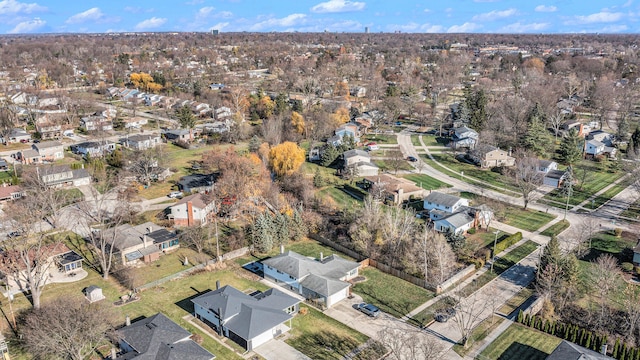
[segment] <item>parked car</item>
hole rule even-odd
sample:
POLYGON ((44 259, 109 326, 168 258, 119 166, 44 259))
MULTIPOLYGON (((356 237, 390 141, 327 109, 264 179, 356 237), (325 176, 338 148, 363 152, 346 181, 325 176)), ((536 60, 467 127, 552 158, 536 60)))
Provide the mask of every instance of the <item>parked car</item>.
POLYGON ((379 308, 371 304, 364 303, 360 303, 358 306, 358 310, 359 310, 364 313, 371 317, 375 317, 379 316, 380 312, 379 308))
POLYGON ((23 234, 19 231, 12 231, 7 234, 7 238, 14 238, 19 237, 23 234))
POLYGON ((183 195, 184 194, 180 191, 175 191, 168 194, 168 197, 173 198, 181 198, 183 195))
POLYGON ((412 162, 416 162, 419 160, 416 157, 412 156, 408 156, 407 159, 408 161, 412 162))
POLYGON ((456 314, 456 310, 453 308, 449 308, 437 313, 434 317, 435 321, 444 323, 445 322, 446 322, 456 314))

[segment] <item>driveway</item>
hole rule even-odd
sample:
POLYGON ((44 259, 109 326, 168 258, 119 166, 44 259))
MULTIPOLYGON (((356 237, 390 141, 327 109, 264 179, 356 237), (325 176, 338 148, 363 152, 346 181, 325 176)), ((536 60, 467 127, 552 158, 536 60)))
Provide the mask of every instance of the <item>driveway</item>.
POLYGON ((284 341, 274 339, 252 350, 267 360, 311 360, 310 358, 284 342, 284 341))

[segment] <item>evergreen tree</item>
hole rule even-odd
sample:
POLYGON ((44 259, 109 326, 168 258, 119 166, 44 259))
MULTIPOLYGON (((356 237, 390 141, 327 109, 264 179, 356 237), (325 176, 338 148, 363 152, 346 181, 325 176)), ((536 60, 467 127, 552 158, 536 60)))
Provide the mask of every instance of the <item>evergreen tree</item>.
POLYGON ((592 339, 592 333, 590 330, 586 338, 584 345, 586 348, 590 348, 592 339))
POLYGON ((558 239, 556 237, 552 237, 551 239, 544 248, 541 257, 539 265, 539 269, 545 269, 548 264, 552 263, 561 266, 562 264, 562 254, 559 243, 558 239))
POLYGON ((250 231, 253 245, 256 250, 261 253, 267 253, 272 249, 275 243, 275 239, 273 217, 266 213, 261 213, 256 219, 252 225, 250 231))
POLYGON ((313 179, 313 183, 314 187, 319 188, 320 188, 326 185, 326 182, 324 177, 321 173, 319 168, 316 168, 313 179))
POLYGON ((547 130, 545 124, 538 118, 536 116, 528 126, 527 130, 522 139, 522 143, 523 147, 530 150, 540 157, 548 157, 552 150, 553 140, 551 133, 547 130))
POLYGON ((579 134, 577 129, 573 128, 564 136, 560 145, 560 156, 562 161, 569 166, 574 165, 581 159, 583 155, 584 145, 584 140, 579 134))
POLYGON ((256 135, 255 135, 250 139, 249 144, 249 151, 253 153, 257 153, 259 149, 262 142, 260 138, 256 135))
POLYGON ((522 323, 523 321, 523 311, 520 309, 518 313, 517 320, 518 323, 522 323))
POLYGON ((289 217, 285 214, 280 213, 276 215, 273 222, 275 227, 275 241, 277 245, 286 245, 288 242, 290 237, 289 228, 289 220, 288 222, 289 217))
POLYGON ((292 217, 289 222, 290 226, 290 232, 291 238, 295 241, 301 240, 302 238, 306 236, 309 230, 307 225, 304 220, 302 216, 302 210, 303 209, 299 208, 294 210, 292 217))
POLYGON ((469 112, 469 123, 470 127, 480 133, 485 127, 488 120, 488 114, 486 110, 486 107, 488 100, 484 90, 480 89, 472 92, 470 86, 465 89, 465 106, 469 112))
POLYGON ((629 139, 629 134, 631 131, 631 127, 627 118, 627 114, 623 114, 618 121, 617 125, 618 125, 616 136, 617 140, 622 141, 628 141, 629 139))
POLYGON ((340 155, 340 154, 337 148, 332 144, 328 144, 324 149, 322 153, 321 160, 321 165, 327 167, 331 165, 340 155))
POLYGON ((636 143, 635 143, 633 138, 630 138, 630 139, 627 146, 626 155, 627 158, 632 160, 636 158, 636 143))
POLYGON ((618 358, 618 354, 620 346, 620 340, 617 338, 614 345, 612 352, 612 357, 617 359, 618 358))
POLYGON ((634 152, 633 153, 634 158, 638 155, 640 154, 640 127, 636 127, 634 131, 631 136, 630 142, 632 142, 633 146, 633 147, 629 149, 634 152))

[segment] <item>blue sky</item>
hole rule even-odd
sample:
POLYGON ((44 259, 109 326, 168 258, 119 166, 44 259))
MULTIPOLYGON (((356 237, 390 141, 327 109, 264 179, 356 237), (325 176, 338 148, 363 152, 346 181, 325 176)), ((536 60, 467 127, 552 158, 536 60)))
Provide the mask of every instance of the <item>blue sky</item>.
POLYGON ((167 31, 207 31, 218 28, 221 32, 248 31, 290 31, 313 32, 327 31, 348 32, 363 32, 366 26, 370 32, 426 32, 520 33, 640 33, 640 0, 430 0, 426 1, 410 0, 296 0, 160 0, 112 1, 50 0, 0 0, 0 33, 7 34, 25 33, 167 31))

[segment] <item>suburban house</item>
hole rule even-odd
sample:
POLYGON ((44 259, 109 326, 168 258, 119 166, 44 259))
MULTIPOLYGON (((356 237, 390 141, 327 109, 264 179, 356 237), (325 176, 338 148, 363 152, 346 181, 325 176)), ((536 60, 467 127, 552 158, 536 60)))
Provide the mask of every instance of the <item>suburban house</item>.
POLYGON ((456 149, 463 148, 472 149, 474 148, 478 140, 479 135, 476 131, 465 126, 461 126, 451 130, 451 148, 456 149))
POLYGON ((116 149, 116 144, 110 141, 99 142, 97 141, 91 141, 75 144, 70 146, 71 151, 76 154, 84 156, 90 155, 89 156, 94 158, 103 156, 112 152, 116 149))
POLYGON ((632 261, 635 266, 640 266, 640 240, 637 245, 633 249, 633 257, 632 261))
POLYGON ((507 151, 498 148, 490 145, 478 145, 475 149, 471 150, 468 155, 471 160, 482 168, 505 167, 515 166, 515 158, 510 156, 507 151))
POLYGON ((537 165, 537 171, 546 174, 550 171, 553 170, 557 170, 558 164, 554 161, 549 160, 539 159, 537 165))
POLYGON ((35 126, 36 130, 40 135, 41 139, 44 140, 58 139, 62 137, 62 126, 58 123, 48 118, 45 113, 45 117, 40 118, 35 122, 35 126))
POLYGON ((385 199, 395 204, 399 204, 412 198, 422 198, 424 195, 424 189, 418 186, 413 182, 407 179, 399 178, 389 174, 378 174, 380 175, 368 176, 364 176, 363 181, 357 184, 365 190, 376 193, 374 195, 382 196, 385 199))
POLYGON ((187 142, 191 139, 190 135, 190 131, 186 129, 178 129, 176 130, 169 130, 164 132, 163 134, 167 140, 183 141, 187 142))
POLYGON ((126 224, 113 228, 105 230, 101 234, 110 245, 113 246, 113 253, 119 257, 123 265, 133 265, 139 263, 140 259, 145 263, 149 263, 158 259, 161 254, 169 252, 179 247, 179 241, 175 232, 171 232, 166 229, 151 222, 147 222, 142 224, 134 226, 126 224))
POLYGON ((566 171, 559 170, 557 169, 558 165, 555 161, 541 159, 543 160, 538 160, 538 161, 536 170, 544 175, 543 180, 543 185, 550 186, 555 188, 559 188, 565 179, 567 175, 566 171))
POLYGON ((47 166, 41 166, 36 169, 41 180, 46 186, 55 188, 60 187, 67 187, 72 186, 74 187, 91 184, 91 177, 88 171, 84 168, 78 169, 72 169, 67 165, 49 165, 47 166))
POLYGON ((606 146, 609 147, 613 147, 614 143, 615 137, 614 135, 609 133, 602 130, 596 130, 589 132, 586 137, 586 140, 594 140, 598 141, 602 143, 606 146))
POLYGON ((607 156, 613 159, 615 159, 617 151, 616 147, 609 146, 597 140, 593 139, 585 141, 585 157, 594 158, 600 156, 607 156))
POLYGON ((0 202, 6 202, 16 200, 20 198, 25 195, 24 190, 18 185, 8 185, 4 182, 0 188, 0 202))
POLYGON ((374 176, 378 174, 379 170, 378 166, 372 163, 371 162, 371 157, 368 152, 354 149, 355 150, 349 150, 343 153, 343 172, 353 171, 356 176, 374 176))
POLYGON ((553 352, 546 357, 545 360, 603 360, 614 359, 610 357, 568 341, 562 340, 559 345, 555 348, 553 352))
POLYGON ((479 226, 488 226, 493 216, 493 211, 485 205, 481 205, 476 207, 470 207, 467 199, 464 199, 454 195, 446 194, 433 191, 424 200, 424 209, 428 211, 430 220, 435 230, 444 233, 451 232, 455 234, 463 234, 471 228, 479 226))
POLYGON ((138 129, 147 124, 148 122, 147 118, 141 117, 133 117, 126 119, 122 120, 123 125, 125 129, 138 129))
POLYGON ((17 128, 12 128, 7 139, 3 138, 0 138, 0 143, 5 144, 12 143, 25 142, 29 142, 31 139, 31 134, 24 130, 25 129, 17 128))
POLYGON ((33 144, 31 149, 21 151, 17 153, 16 158, 24 164, 28 164, 50 162, 56 161, 64 158, 64 149, 62 143, 55 141, 49 141, 33 144))
POLYGON ((313 259, 291 251, 285 252, 281 247, 281 254, 262 261, 264 277, 295 291, 306 298, 328 308, 347 297, 349 293, 350 285, 348 281, 358 275, 359 263, 344 259, 334 254, 326 257, 321 253, 319 259, 313 259))
POLYGON ((216 173, 212 173, 210 174, 194 174, 185 176, 179 179, 177 184, 180 191, 189 193, 198 192, 204 192, 206 193, 212 191, 215 183, 220 174, 216 173))
POLYGON ((121 351, 112 354, 111 360, 147 359, 151 360, 168 359, 201 360, 214 360, 215 356, 191 339, 192 334, 160 312, 155 315, 132 323, 127 320, 127 325, 118 330, 118 344, 121 351))
POLYGON ((184 197, 170 207, 169 219, 173 219, 175 226, 187 226, 202 225, 206 224, 213 213, 215 203, 210 199, 201 193, 197 193, 184 197))
POLYGON ((87 131, 109 131, 113 130, 113 125, 112 120, 108 118, 101 115, 92 115, 81 118, 80 123, 80 129, 87 131))
POLYGON ((198 127, 202 128, 202 132, 211 134, 212 133, 222 133, 230 131, 232 122, 229 120, 218 120, 220 121, 209 122, 211 123, 206 123, 198 127))
POLYGON ((125 147, 130 148, 137 150, 144 150, 154 148, 162 142, 160 136, 156 134, 139 134, 128 136, 120 140, 125 147))
POLYGON ((250 351, 288 331, 291 326, 291 320, 298 311, 301 300, 276 289, 272 288, 264 292, 258 291, 248 294, 242 292, 229 285, 220 288, 217 281, 216 290, 205 293, 191 300, 194 305, 194 314, 196 318, 202 321, 213 329, 219 334, 229 338, 245 349, 250 351))
POLYGON ((424 199, 424 209, 430 212, 432 210, 436 210, 449 213, 451 214, 456 212, 464 206, 469 206, 468 200, 457 196, 438 192, 436 191, 431 191, 424 199))
POLYGON ((9 166, 6 160, 0 158, 0 172, 5 172, 9 170, 9 166))
POLYGON ((360 141, 358 128, 358 124, 354 123, 347 123, 342 125, 335 130, 335 135, 326 141, 336 146, 337 146, 343 143, 345 137, 348 136, 352 137, 355 143, 357 143, 360 141))

